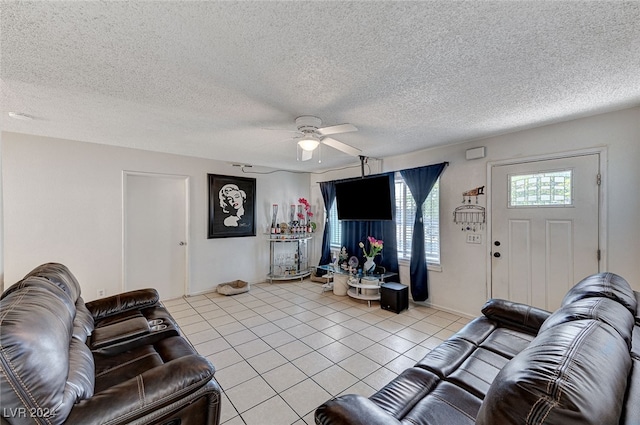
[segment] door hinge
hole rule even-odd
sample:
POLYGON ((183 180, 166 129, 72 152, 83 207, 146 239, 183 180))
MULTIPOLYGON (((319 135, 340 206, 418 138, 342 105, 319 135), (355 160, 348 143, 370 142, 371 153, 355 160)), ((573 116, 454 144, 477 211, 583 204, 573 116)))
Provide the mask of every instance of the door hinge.
POLYGON ((601 251, 599 248, 597 251, 597 260, 600 261, 601 259, 601 251))
POLYGON ((602 177, 600 173, 598 173, 597 176, 597 185, 600 186, 602 181, 602 177))

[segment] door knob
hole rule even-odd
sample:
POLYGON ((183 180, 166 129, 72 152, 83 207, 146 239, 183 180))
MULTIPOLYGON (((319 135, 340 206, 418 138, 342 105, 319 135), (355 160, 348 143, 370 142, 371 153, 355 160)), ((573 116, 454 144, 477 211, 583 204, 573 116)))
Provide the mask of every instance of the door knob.
POLYGON ((183 241, 179 242, 180 247, 181 246, 183 246, 187 245, 187 243, 183 241))
POLYGON ((495 252, 493 255, 494 257, 498 258, 502 255, 498 252, 495 252))
POLYGON ((500 241, 495 241, 494 244, 496 246, 500 246, 501 245, 500 241))

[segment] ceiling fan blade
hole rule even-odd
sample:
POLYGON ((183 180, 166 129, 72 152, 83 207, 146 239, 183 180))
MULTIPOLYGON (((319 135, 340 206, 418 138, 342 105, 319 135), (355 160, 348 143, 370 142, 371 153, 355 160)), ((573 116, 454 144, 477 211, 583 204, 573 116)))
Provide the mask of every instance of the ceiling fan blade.
POLYGON ((312 159, 313 151, 309 151, 301 149, 301 161, 306 161, 312 159))
POLYGON ((349 132, 358 131, 357 127, 351 124, 341 124, 317 129, 317 131, 320 135, 324 136, 333 134, 349 132))
POLYGON ((298 130, 294 130, 278 128, 269 128, 263 127, 260 129, 268 131, 277 131, 289 133, 302 134, 302 132, 298 130))
POLYGON ((320 142, 333 148, 353 156, 359 156, 362 151, 358 149, 339 141, 332 138, 323 138, 320 142))

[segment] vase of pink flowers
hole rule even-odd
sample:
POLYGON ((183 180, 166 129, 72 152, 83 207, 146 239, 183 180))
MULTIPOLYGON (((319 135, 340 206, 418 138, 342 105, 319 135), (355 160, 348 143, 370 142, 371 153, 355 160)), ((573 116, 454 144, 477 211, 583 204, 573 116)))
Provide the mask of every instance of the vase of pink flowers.
POLYGON ((364 256, 366 259, 363 266, 363 272, 368 273, 373 272, 376 266, 374 260, 375 256, 379 255, 383 248, 383 241, 375 239, 371 236, 367 236, 367 240, 369 243, 369 250, 365 249, 365 244, 362 242, 359 243, 360 248, 363 250, 364 256))

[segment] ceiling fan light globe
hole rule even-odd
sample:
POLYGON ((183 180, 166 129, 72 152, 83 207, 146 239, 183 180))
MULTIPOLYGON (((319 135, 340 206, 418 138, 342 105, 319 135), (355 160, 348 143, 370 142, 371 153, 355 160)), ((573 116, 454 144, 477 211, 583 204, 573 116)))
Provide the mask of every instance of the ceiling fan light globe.
POLYGON ((308 151, 312 151, 316 149, 320 142, 312 138, 304 138, 298 142, 298 144, 302 150, 308 151))

